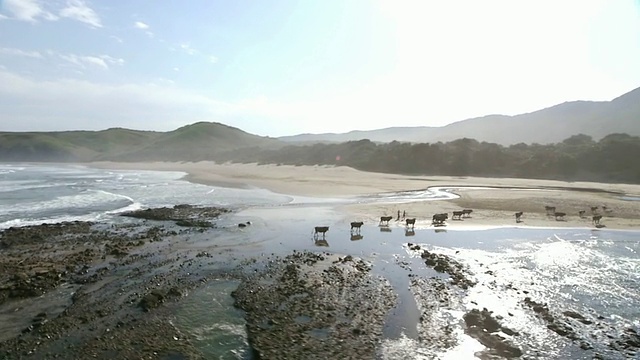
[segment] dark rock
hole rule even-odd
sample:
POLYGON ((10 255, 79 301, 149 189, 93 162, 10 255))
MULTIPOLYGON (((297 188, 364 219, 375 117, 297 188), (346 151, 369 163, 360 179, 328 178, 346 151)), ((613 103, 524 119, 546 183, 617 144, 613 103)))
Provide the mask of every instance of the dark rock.
POLYGON ((145 311, 149 311, 160 306, 164 299, 164 295, 157 290, 153 290, 153 291, 143 297, 139 304, 145 311))
POLYGON ((424 249, 421 257, 425 260, 425 264, 431 267, 438 272, 447 273, 451 278, 453 284, 458 286, 463 289, 467 289, 475 285, 475 282, 467 278, 463 270, 464 266, 460 263, 446 255, 432 253, 424 249))
POLYGON ((514 335, 519 333, 507 328, 503 328, 499 322, 493 317, 491 312, 485 308, 481 311, 475 308, 463 316, 463 318, 467 327, 466 332, 472 337, 476 339, 481 343, 488 348, 487 355, 497 356, 508 359, 521 357, 523 354, 522 350, 513 345, 501 336, 495 333, 502 330, 506 334, 510 334, 514 335))

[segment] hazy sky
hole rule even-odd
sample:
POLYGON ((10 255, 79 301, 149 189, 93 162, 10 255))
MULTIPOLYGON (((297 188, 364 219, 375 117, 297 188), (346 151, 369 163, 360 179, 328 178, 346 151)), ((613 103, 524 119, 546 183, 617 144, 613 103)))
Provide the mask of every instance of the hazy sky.
POLYGON ((308 132, 341 132, 397 126, 438 126, 462 119, 496 113, 511 115, 536 110, 570 100, 609 100, 640 86, 640 0, 433 1, 403 0, 188 0, 0 0, 0 131, 127 128, 169 130, 198 121, 219 121, 259 135, 279 136, 308 132))

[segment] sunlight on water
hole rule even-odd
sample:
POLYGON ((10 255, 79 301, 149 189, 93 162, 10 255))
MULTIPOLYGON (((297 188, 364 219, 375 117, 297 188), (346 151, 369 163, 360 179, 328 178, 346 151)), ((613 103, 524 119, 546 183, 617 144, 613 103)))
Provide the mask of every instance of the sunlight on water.
MULTIPOLYGON (((640 319, 640 262, 637 252, 628 251, 639 248, 639 240, 633 240, 633 234, 616 233, 613 241, 611 233, 600 233, 590 236, 587 230, 572 233, 554 234, 545 238, 516 239, 510 240, 510 246, 490 250, 474 248, 450 247, 424 245, 436 252, 447 255, 465 264, 479 283, 470 289, 464 301, 467 309, 478 308, 487 308, 503 318, 502 324, 528 336, 514 337, 513 341, 529 349, 536 349, 537 355, 556 358, 570 356, 572 350, 568 347, 565 339, 548 330, 545 323, 523 305, 523 298, 528 297, 535 301, 549 304, 549 308, 557 315, 568 309, 593 318, 599 315, 611 321, 614 327, 621 329, 639 324, 632 319, 640 319)), ((608 343, 604 338, 605 343, 598 345, 606 347, 608 343)))

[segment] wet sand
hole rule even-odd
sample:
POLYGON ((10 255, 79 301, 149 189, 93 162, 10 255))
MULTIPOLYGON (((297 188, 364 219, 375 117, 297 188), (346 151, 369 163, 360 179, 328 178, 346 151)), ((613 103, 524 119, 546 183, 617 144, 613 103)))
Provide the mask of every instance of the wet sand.
POLYGON ((178 171, 187 173, 186 179, 193 182, 216 186, 245 188, 249 187, 264 188, 277 193, 317 197, 345 197, 362 196, 383 193, 423 190, 432 187, 447 187, 460 197, 456 199, 435 201, 416 201, 399 204, 371 203, 347 206, 340 208, 355 219, 371 222, 378 221, 380 216, 387 215, 397 219, 397 211, 406 212, 406 217, 417 218, 416 227, 430 226, 433 214, 464 209, 474 209, 471 217, 459 221, 449 220, 449 227, 490 227, 513 226, 548 227, 594 227, 591 207, 598 206, 597 214, 603 216, 601 223, 605 228, 620 229, 640 229, 640 202, 621 199, 625 196, 640 197, 640 185, 505 178, 456 177, 434 176, 411 176, 365 172, 346 167, 322 166, 289 166, 246 164, 217 164, 213 162, 165 162, 131 163, 95 162, 86 165, 93 167, 110 169, 139 170, 178 171), (545 206, 555 206, 557 212, 563 212, 567 215, 557 219, 545 213, 545 206), (514 214, 523 211, 521 222, 516 223, 514 214), (584 217, 578 216, 581 210, 585 211, 584 217))

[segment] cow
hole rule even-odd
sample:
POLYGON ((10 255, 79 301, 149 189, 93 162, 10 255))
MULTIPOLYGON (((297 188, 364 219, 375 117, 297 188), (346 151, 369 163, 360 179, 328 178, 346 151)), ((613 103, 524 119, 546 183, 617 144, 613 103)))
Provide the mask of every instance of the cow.
POLYGON ((445 224, 444 223, 444 221, 448 219, 448 213, 439 213, 441 214, 437 214, 433 215, 432 220, 432 224, 436 225, 436 226, 445 224))
POLYGON ((592 214, 596 214, 598 209, 598 206, 592 206, 590 207, 592 214))
POLYGON ((558 221, 563 221, 565 216, 566 216, 566 213, 562 212, 554 212, 554 216, 557 222, 558 221))
POLYGON ((318 239, 320 233, 321 235, 322 233, 322 237, 324 240, 326 232, 329 231, 329 227, 327 226, 316 226, 314 229, 314 239, 318 239))
POLYGON ((554 206, 545 206, 545 210, 548 216, 549 215, 553 215, 556 211, 556 207, 554 206))
POLYGON ((463 214, 463 217, 471 217, 470 214, 474 211, 471 209, 464 209, 462 210, 463 214))
POLYGON ((585 216, 585 210, 580 210, 579 212, 579 216, 580 218, 584 218, 585 216))
POLYGON ((393 216, 382 216, 380 219, 380 224, 383 225, 389 225, 389 221, 393 219, 393 216))
POLYGON ((409 218, 407 219, 406 220, 406 226, 409 227, 414 228, 416 220, 416 218, 409 218))
POLYGON ((350 223, 351 227, 351 232, 355 231, 353 230, 355 229, 357 234, 358 233, 359 233, 363 224, 362 220, 357 222, 352 222, 350 223))
POLYGON ((453 211, 452 220, 462 220, 461 217, 463 215, 463 211, 453 211))
POLYGON ((523 214, 523 213, 521 210, 520 212, 516 212, 515 215, 515 219, 517 223, 520 223, 521 222, 521 218, 523 214))
POLYGON ((593 224, 597 226, 600 225, 600 220, 602 219, 602 215, 594 215, 592 218, 592 220, 593 224))

